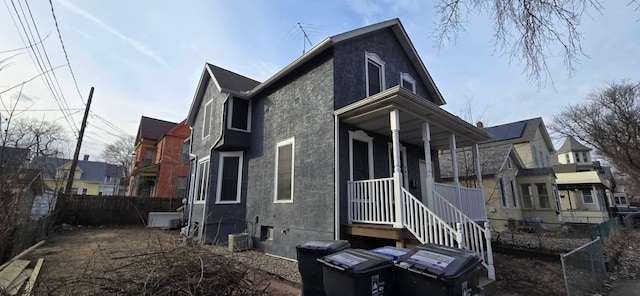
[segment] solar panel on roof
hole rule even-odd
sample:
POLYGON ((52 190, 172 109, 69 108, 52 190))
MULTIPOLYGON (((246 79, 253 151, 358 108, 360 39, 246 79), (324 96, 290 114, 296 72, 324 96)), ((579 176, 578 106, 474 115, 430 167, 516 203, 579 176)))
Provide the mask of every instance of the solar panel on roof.
POLYGON ((521 137, 527 122, 515 122, 517 123, 508 124, 500 126, 492 127, 486 129, 487 132, 494 136, 490 141, 491 142, 503 141, 517 138, 521 137))
POLYGON ((521 137, 524 130, 525 124, 525 122, 517 122, 510 125, 509 124, 509 128, 505 137, 505 140, 513 139, 521 137))

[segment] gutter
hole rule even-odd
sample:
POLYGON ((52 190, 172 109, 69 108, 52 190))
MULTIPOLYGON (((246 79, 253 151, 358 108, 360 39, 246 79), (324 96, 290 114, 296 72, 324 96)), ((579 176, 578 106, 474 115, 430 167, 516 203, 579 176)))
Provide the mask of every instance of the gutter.
POLYGON ((339 169, 339 122, 338 115, 334 114, 334 239, 339 241, 340 237, 340 201, 339 194, 340 196, 339 169))

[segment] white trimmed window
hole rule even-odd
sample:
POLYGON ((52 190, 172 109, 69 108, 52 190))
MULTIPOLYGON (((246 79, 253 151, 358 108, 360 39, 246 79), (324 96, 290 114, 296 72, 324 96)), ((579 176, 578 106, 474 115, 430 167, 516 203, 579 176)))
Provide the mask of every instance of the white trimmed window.
POLYGON ((543 183, 537 183, 535 184, 536 186, 538 195, 538 199, 539 207, 542 208, 550 208, 549 196, 547 188, 547 184, 543 183))
POLYGON ((384 66, 384 62, 374 53, 365 52, 366 78, 366 83, 367 97, 379 93, 385 89, 384 66))
POLYGON ((203 139, 209 136, 210 134, 211 127, 212 107, 212 102, 214 101, 210 101, 205 104, 204 110, 204 114, 202 130, 202 137, 203 139))
POLYGON ((367 135, 364 131, 359 130, 357 131, 349 131, 349 157, 351 166, 350 167, 350 181, 373 179, 374 174, 373 165, 373 138, 367 135))
POLYGON ((515 209, 519 207, 519 205, 517 193, 516 181, 515 180, 511 180, 510 183, 510 187, 512 195, 512 201, 515 209))
POLYGON ((209 175, 209 168, 210 164, 209 157, 207 157, 199 161, 197 171, 197 181, 195 195, 195 203, 205 203, 208 195, 209 175))
POLYGON ((416 93, 416 80, 411 77, 410 74, 406 73, 400 73, 400 86, 410 90, 414 93, 416 93))
POLYGON ((533 208, 532 197, 532 192, 531 185, 529 184, 521 184, 522 196, 523 204, 523 208, 527 208, 528 209, 533 208))
POLYGON ((594 202, 592 191, 589 189, 583 189, 582 192, 583 203, 586 204, 593 204, 594 202))
POLYGON ((228 107, 227 126, 228 129, 246 132, 250 132, 251 118, 251 112, 250 101, 242 98, 233 97, 229 100, 228 107))
POLYGON ((275 169, 275 191, 274 202, 279 203, 293 203, 294 181, 294 152, 295 142, 294 138, 291 138, 278 143, 276 148, 275 169))
POLYGON ((216 198, 216 204, 235 204, 240 203, 242 176, 243 154, 242 150, 237 152, 220 152, 217 183, 216 198))
POLYGON ((501 177, 499 177, 499 182, 501 199, 502 207, 504 208, 509 208, 507 196, 504 179, 501 177))

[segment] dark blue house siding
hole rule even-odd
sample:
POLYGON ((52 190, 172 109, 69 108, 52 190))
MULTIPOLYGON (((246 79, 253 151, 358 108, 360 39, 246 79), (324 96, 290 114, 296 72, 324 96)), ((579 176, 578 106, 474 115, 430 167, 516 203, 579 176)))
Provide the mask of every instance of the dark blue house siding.
POLYGON ((402 72, 410 74, 416 81, 416 93, 422 97, 432 101, 420 79, 415 68, 405 53, 391 29, 385 29, 339 43, 335 45, 335 56, 334 60, 335 72, 335 100, 334 104, 336 109, 346 106, 366 97, 365 52, 374 53, 380 57, 385 64, 385 84, 386 88, 390 88, 399 84, 400 74, 402 72))
POLYGON ((251 148, 246 152, 248 185, 245 192, 247 204, 246 219, 252 222, 250 230, 256 246, 271 254, 296 259, 295 245, 313 239, 333 239, 334 219, 334 168, 333 61, 330 55, 322 55, 299 71, 284 79, 282 83, 271 88, 252 100, 252 127, 251 148), (295 138, 294 153, 294 191, 292 203, 274 203, 274 180, 276 147, 277 143, 291 138, 295 138), (272 241, 260 241, 260 230, 262 226, 273 227, 274 236, 272 241))

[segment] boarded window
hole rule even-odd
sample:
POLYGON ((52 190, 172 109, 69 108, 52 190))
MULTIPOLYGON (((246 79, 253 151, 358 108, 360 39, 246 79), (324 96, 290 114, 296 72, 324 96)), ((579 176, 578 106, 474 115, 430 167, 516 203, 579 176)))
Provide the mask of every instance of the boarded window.
POLYGON ((277 160, 276 165, 276 192, 275 201, 292 201, 293 183, 293 162, 294 152, 293 139, 278 144, 276 156, 277 160))

